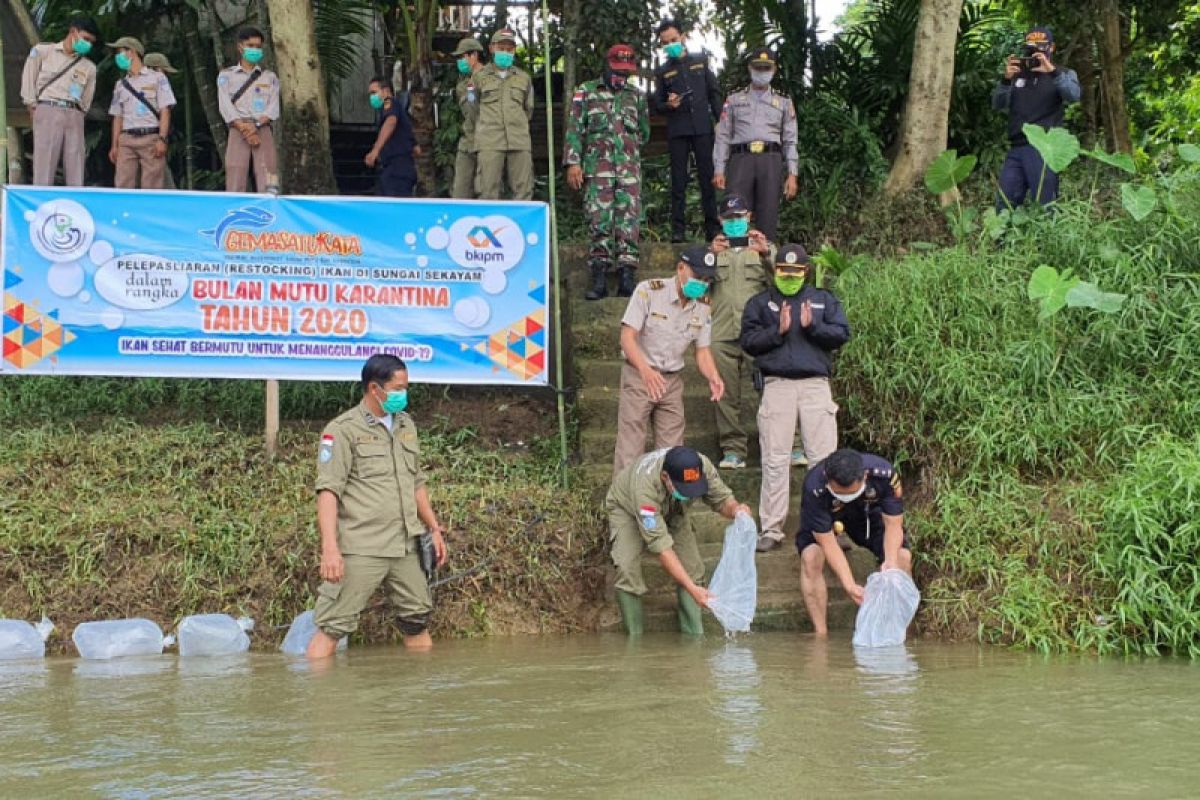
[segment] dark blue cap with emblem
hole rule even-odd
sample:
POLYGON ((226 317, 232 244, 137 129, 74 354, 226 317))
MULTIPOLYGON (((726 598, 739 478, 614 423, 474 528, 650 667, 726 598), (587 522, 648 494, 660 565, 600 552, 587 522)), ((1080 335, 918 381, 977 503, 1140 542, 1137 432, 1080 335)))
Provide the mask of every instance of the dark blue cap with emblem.
POLYGON ((730 194, 725 197, 722 203, 719 211, 719 215, 724 218, 746 214, 750 212, 747 202, 740 194, 730 194))
POLYGON ((676 491, 689 499, 705 495, 709 489, 700 454, 692 448, 679 446, 669 449, 663 461, 663 467, 676 491))
POLYGON ((693 245, 684 249, 680 256, 680 261, 689 265, 697 278, 711 278, 716 276, 716 256, 704 245, 693 245))

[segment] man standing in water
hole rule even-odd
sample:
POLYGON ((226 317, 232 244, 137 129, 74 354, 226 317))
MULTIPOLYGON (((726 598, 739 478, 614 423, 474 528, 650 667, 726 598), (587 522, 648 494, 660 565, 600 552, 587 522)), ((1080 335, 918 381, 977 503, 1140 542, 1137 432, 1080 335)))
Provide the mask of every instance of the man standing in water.
POLYGON ((429 650, 433 642, 426 628, 432 605, 426 574, 422 571, 419 538, 426 530, 431 534, 438 567, 447 561, 441 526, 430 503, 419 462, 417 429, 406 412, 409 379, 405 363, 393 355, 379 354, 369 357, 361 373, 363 402, 335 419, 323 431, 318 454, 317 511, 321 545, 321 584, 313 618, 319 629, 308 646, 307 656, 313 659, 333 656, 338 640, 356 630, 359 616, 376 589, 386 583, 399 616, 399 625, 407 650, 429 650))
POLYGON ((843 449, 833 452, 806 475, 801 501, 801 521, 796 541, 801 558, 801 588, 815 633, 820 636, 826 635, 827 590, 822 569, 827 562, 849 596, 859 605, 863 600, 863 587, 856 582, 844 553, 837 542, 837 535, 845 532, 856 545, 870 550, 884 569, 901 569, 911 574, 912 557, 903 524, 902 485, 899 474, 889 462, 878 456, 843 449))
POLYGON ((691 635, 703 634, 701 606, 707 606, 710 599, 708 590, 700 586, 705 570, 688 514, 692 499, 701 498, 713 510, 732 520, 738 512, 751 513, 749 507, 738 502, 708 459, 690 447, 680 446, 644 454, 616 476, 606 498, 605 507, 609 518, 611 555, 617 570, 616 597, 627 634, 638 635, 643 632, 642 597, 647 591, 641 568, 642 553, 647 550, 656 555, 668 575, 677 583, 678 617, 681 632, 691 635))

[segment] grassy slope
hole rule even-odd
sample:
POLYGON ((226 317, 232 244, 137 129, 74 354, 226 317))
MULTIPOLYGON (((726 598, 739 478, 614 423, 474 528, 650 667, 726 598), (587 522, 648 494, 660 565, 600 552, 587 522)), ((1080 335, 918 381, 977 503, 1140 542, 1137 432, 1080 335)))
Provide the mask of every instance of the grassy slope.
MULTIPOLYGON (((0 505, 0 615, 33 619, 46 612, 65 633, 81 620, 143 615, 168 628, 188 613, 219 611, 250 614, 260 622, 256 640, 265 646, 281 637, 280 627, 311 602, 316 583, 317 552, 312 487, 319 423, 292 422, 282 432, 280 457, 271 462, 262 455, 260 431, 215 421, 223 417, 257 416, 259 405, 231 403, 249 386, 164 382, 122 382, 126 402, 136 407, 144 393, 208 395, 209 413, 192 422, 158 408, 159 421, 147 422, 146 414, 100 420, 65 416, 55 423, 23 419, 0 438, 0 505)), ((449 575, 485 563, 484 570, 440 588, 434 629, 442 635, 558 631, 592 627, 603 576, 592 511, 580 497, 557 486, 556 442, 529 430, 548 416, 541 403, 498 395, 470 400, 439 400, 418 389, 414 398, 433 502, 451 528, 449 575)), ((56 398, 110 383, 67 380, 2 381, 10 411, 38 395, 52 409, 56 398)), ((364 620, 362 635, 373 642, 396 637, 385 608, 375 608, 364 620)), ((321 406, 319 386, 293 389, 321 406)), ((338 401, 347 387, 324 386, 338 401)), ((290 412, 305 407, 292 396, 290 412)), ((65 634, 52 642, 65 648, 65 634)))
MULTIPOLYGON (((1055 218, 1036 220, 1006 238, 1005 247, 963 247, 895 261, 857 263, 838 282, 857 336, 841 357, 839 387, 851 440, 900 458, 919 481, 915 526, 926 599, 924 629, 1055 650, 1072 647, 1200 654, 1199 571, 1195 565, 1200 529, 1193 520, 1200 483, 1200 229, 1195 212, 1157 213, 1139 224, 1119 210, 1065 202, 1055 218), (1087 309, 1067 309, 1044 323, 1024 291, 1028 276, 1042 262, 1130 296, 1121 312, 1109 317, 1087 309)), ((1196 178, 1177 197, 1198 196, 1196 178)))

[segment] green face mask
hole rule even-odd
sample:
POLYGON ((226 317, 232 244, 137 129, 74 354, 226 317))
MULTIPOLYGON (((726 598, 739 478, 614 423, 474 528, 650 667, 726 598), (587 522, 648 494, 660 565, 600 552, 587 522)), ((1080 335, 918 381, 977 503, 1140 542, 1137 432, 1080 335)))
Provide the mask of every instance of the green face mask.
POLYGON ((698 299, 704 295, 708 290, 709 284, 705 281, 694 278, 690 278, 682 285, 682 292, 685 297, 693 300, 698 299))
POLYGON ((384 99, 377 93, 370 93, 369 102, 372 108, 377 110, 382 108, 384 104, 384 99))
POLYGON ((505 70, 513 66, 515 54, 507 51, 496 51, 493 57, 495 65, 501 70, 505 70))
POLYGON ((748 235, 749 229, 749 220, 746 216, 728 219, 722 221, 722 227, 724 234, 728 237, 744 237, 748 235))
POLYGON ((82 56, 88 54, 92 48, 92 42, 82 38, 78 38, 72 43, 72 48, 75 53, 82 56))
POLYGON ((118 52, 115 57, 115 63, 118 68, 123 71, 127 71, 131 68, 132 62, 131 58, 124 52, 118 52))
POLYGON ((468 62, 465 58, 460 58, 456 60, 457 69, 460 74, 465 75, 470 74, 471 70, 470 64, 468 62))
POLYGON ((686 504, 690 499, 679 492, 673 489, 672 494, 673 498, 678 501, 686 504))
POLYGON ((677 59, 681 57, 684 51, 682 43, 678 42, 674 42, 666 45, 664 49, 666 56, 670 59, 677 59))
POLYGON ((782 295, 790 297, 800 292, 803 287, 805 278, 802 276, 785 276, 776 274, 774 278, 775 285, 782 295))
POLYGON ((380 404, 384 412, 390 414, 400 413, 406 410, 408 402, 407 390, 397 390, 393 391, 388 391, 386 399, 380 404))
POLYGON ((245 47, 243 50, 243 57, 249 64, 257 64, 263 58, 263 52, 261 48, 255 47, 245 47))

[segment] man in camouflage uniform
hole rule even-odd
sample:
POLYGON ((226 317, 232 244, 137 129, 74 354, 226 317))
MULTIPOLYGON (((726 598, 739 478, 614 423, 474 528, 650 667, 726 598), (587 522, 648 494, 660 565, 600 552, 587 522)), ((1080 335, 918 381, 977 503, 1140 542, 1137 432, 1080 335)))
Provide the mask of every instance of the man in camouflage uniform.
POLYGON ((477 164, 475 142, 475 130, 478 113, 477 99, 478 93, 474 75, 483 65, 483 48, 479 41, 473 38, 465 38, 460 41, 453 54, 456 59, 456 65, 461 77, 455 89, 455 97, 462 114, 462 133, 459 139, 455 161, 452 197, 459 199, 472 199, 476 196, 475 179, 477 164))
POLYGON ((630 297, 636 285, 636 271, 639 263, 640 203, 640 147, 649 140, 650 130, 646 97, 627 81, 636 68, 633 49, 629 45, 617 44, 608 51, 606 77, 581 84, 574 93, 565 139, 564 162, 567 168, 567 184, 577 191, 586 183, 584 202, 592 240, 588 259, 593 283, 585 298, 596 301, 607 296, 606 274, 615 258, 620 267, 619 296, 630 297))

